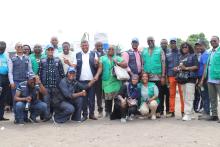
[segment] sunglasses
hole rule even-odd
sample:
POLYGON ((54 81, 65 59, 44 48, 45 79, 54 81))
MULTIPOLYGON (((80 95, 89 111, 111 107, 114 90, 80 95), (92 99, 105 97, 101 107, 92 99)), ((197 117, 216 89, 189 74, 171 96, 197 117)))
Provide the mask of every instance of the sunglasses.
POLYGON ((217 42, 217 40, 212 40, 209 42, 217 42))

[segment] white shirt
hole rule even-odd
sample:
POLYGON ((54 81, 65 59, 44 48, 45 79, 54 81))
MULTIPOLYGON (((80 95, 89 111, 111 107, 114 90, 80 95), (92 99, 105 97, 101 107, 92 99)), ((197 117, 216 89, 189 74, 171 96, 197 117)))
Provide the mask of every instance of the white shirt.
POLYGON ((75 52, 69 51, 69 53, 70 54, 66 55, 63 53, 59 55, 59 57, 63 65, 64 71, 66 75, 67 72, 68 67, 69 69, 69 65, 64 63, 64 58, 67 59, 68 59, 71 64, 76 64, 76 57, 75 52))
MULTIPOLYGON (((85 54, 82 50, 81 55, 82 53, 82 65, 80 79, 78 80, 82 81, 91 80, 93 79, 93 75, 90 67, 89 58, 90 51, 89 51, 86 53, 85 54)), ((97 54, 95 54, 95 59, 98 60, 97 54)))

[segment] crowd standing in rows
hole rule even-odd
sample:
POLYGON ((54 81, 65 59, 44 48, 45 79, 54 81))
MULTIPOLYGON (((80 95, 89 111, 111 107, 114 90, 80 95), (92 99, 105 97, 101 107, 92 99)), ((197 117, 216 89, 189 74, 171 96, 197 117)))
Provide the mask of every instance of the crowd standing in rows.
POLYGON ((212 36, 210 42, 212 49, 206 49, 207 44, 203 40, 199 40, 193 47, 187 42, 183 42, 179 49, 177 46, 177 38, 171 38, 168 42, 165 38, 160 41, 160 47, 155 45, 155 41, 153 37, 148 37, 147 42, 148 46, 139 51, 139 42, 138 38, 133 38, 131 42, 131 48, 120 55, 116 53, 114 45, 109 45, 108 50, 103 50, 103 44, 97 41, 94 49, 90 49, 88 41, 85 40, 81 41, 81 51, 77 53, 70 50, 70 43, 66 42, 62 42, 62 47, 59 46, 57 37, 52 37, 50 43, 44 50, 40 44, 35 44, 32 51, 30 45, 22 45, 20 42, 15 45, 16 54, 10 57, 6 52, 6 43, 0 40, 0 121, 5 121, 10 120, 4 117, 5 105, 10 105, 14 115, 14 123, 17 124, 45 122, 51 119, 56 123, 63 123, 69 120, 80 122, 86 121, 88 119, 96 120, 105 116, 111 120, 120 119, 122 123, 137 118, 149 118, 153 120, 164 116, 169 117, 175 117, 176 86, 180 97, 180 109, 183 121, 188 121, 194 118, 194 112, 202 111, 198 118, 213 121, 218 121, 218 97, 220 93, 220 57, 219 36, 212 36), (126 80, 119 80, 114 70, 115 65, 125 69, 129 73, 130 79, 126 80), (98 119, 95 114, 95 102, 97 101, 98 119), (195 101, 201 97, 202 102, 202 106, 195 101), (103 98, 104 100, 104 109, 103 106, 103 98))

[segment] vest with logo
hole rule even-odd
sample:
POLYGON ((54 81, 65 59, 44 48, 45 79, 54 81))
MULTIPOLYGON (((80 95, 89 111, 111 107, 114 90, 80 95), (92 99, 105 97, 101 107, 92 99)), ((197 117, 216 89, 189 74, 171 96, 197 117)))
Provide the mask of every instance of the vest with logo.
POLYGON ((162 68, 161 53, 161 48, 156 47, 152 50, 152 54, 150 56, 149 51, 149 49, 148 48, 144 48, 143 53, 142 51, 142 56, 144 64, 144 71, 151 74, 158 74, 156 75, 162 74, 162 68))
POLYGON ((16 56, 12 57, 11 59, 13 66, 13 72, 12 70, 13 76, 13 80, 15 81, 22 82, 27 80, 28 69, 28 65, 30 61, 29 58, 30 57, 24 56, 23 56, 21 60, 20 57, 16 56))
POLYGON ((212 58, 210 60, 211 53, 208 60, 210 64, 209 69, 210 67, 209 75, 212 80, 220 80, 220 48, 219 46, 212 58))
MULTIPOLYGON (((79 80, 80 78, 82 67, 83 62, 82 59, 82 53, 80 52, 76 54, 77 65, 76 69, 77 69, 76 75, 76 79, 79 80)), ((95 55, 96 53, 92 51, 90 51, 89 56, 89 63, 91 71, 93 75, 94 76, 95 76, 97 69, 96 65, 95 64, 95 55)))

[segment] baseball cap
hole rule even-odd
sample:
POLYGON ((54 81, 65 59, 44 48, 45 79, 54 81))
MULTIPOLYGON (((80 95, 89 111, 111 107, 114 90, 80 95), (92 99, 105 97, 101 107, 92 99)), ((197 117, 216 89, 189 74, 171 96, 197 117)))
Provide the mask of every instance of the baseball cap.
POLYGON ((35 78, 35 74, 32 72, 30 72, 27 74, 28 80, 31 80, 35 78))
POLYGON ((174 37, 170 39, 170 42, 174 41, 177 42, 177 38, 174 37))
POLYGON ((139 43, 139 39, 135 37, 136 38, 132 38, 132 42, 134 42, 139 43))
POLYGON ((50 44, 46 46, 46 50, 50 49, 50 48, 54 49, 53 45, 50 44))
POLYGON ((72 67, 70 66, 67 71, 67 73, 75 73, 76 71, 75 67, 72 67))
POLYGON ((205 41, 203 40, 199 40, 194 44, 197 45, 206 45, 205 41))

